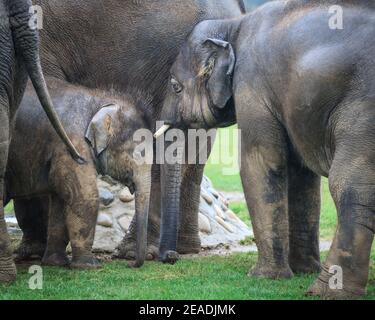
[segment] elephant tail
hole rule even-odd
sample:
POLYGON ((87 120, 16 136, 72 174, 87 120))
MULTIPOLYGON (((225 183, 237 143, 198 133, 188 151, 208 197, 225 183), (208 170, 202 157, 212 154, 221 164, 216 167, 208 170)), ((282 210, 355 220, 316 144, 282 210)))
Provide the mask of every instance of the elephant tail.
POLYGON ((32 4, 30 0, 9 0, 8 5, 10 25, 12 32, 14 44, 16 52, 22 59, 43 108, 46 113, 49 120, 57 133, 68 149, 73 158, 79 163, 83 163, 86 161, 81 156, 69 138, 54 108, 52 100, 49 93, 43 73, 39 53, 39 39, 37 30, 30 25, 33 17, 30 11, 32 4))

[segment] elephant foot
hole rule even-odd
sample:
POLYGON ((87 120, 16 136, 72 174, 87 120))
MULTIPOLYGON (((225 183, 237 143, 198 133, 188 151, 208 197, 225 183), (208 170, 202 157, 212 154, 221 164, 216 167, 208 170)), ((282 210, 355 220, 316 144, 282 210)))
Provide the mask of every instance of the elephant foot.
POLYGON ((321 270, 321 266, 320 261, 316 260, 316 259, 312 257, 308 259, 291 260, 290 259, 289 264, 292 270, 295 274, 306 273, 304 274, 313 273, 319 273, 321 270))
POLYGON ((69 266, 70 262, 68 256, 67 257, 66 253, 54 253, 50 254, 46 253, 43 258, 42 261, 42 265, 47 266, 65 267, 69 266))
POLYGON ((190 234, 192 235, 179 235, 178 239, 177 252, 181 254, 195 254, 200 253, 201 249, 201 242, 200 238, 198 234, 193 234, 195 235, 190 234))
POLYGON ((257 264, 249 273, 248 275, 251 277, 259 278, 276 279, 288 279, 293 277, 293 272, 289 266, 279 267, 280 266, 260 265, 257 264))
POLYGON ((20 263, 29 261, 34 260, 41 260, 44 255, 45 250, 46 248, 46 244, 41 242, 36 242, 22 241, 22 242, 15 252, 16 254, 15 259, 16 263, 20 263))
POLYGON ((361 291, 360 290, 354 291, 349 291, 345 289, 330 289, 329 284, 324 282, 319 279, 317 279, 309 288, 306 293, 307 296, 317 296, 325 300, 353 300, 358 299, 362 297, 366 294, 365 290, 361 291))
POLYGON ((349 279, 344 279, 344 283, 339 287, 335 281, 330 285, 330 279, 335 275, 328 272, 326 266, 323 266, 322 271, 319 276, 306 292, 306 296, 317 296, 323 299, 328 300, 349 300, 358 299, 366 295, 366 288, 361 288, 352 284, 354 283, 347 280, 349 279))
POLYGON ((179 254, 177 252, 169 250, 162 254, 161 253, 160 260, 162 262, 168 264, 172 264, 172 265, 176 263, 179 259, 179 254))
POLYGON ((17 276, 17 272, 16 267, 13 261, 12 257, 0 257, 0 283, 11 283, 15 281, 17 276))
MULTIPOLYGON (((124 238, 123 240, 117 248, 113 256, 113 258, 118 259, 131 260, 135 260, 136 256, 136 241, 133 239, 129 237, 130 238, 124 238)), ((159 256, 159 250, 157 242, 150 242, 150 240, 147 247, 146 256, 146 260, 148 261, 157 260, 159 256)))
POLYGON ((72 260, 70 264, 70 268, 77 269, 84 269, 88 270, 93 269, 98 269, 102 267, 101 263, 92 255, 86 255, 84 256, 73 256, 72 260))

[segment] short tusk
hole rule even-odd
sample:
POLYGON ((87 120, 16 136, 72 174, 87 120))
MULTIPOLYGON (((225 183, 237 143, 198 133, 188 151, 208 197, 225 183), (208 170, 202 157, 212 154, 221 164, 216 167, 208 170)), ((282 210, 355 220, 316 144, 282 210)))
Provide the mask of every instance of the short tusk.
POLYGON ((165 133, 171 126, 172 125, 165 125, 167 124, 164 125, 158 130, 157 131, 154 135, 154 138, 157 139, 165 133))

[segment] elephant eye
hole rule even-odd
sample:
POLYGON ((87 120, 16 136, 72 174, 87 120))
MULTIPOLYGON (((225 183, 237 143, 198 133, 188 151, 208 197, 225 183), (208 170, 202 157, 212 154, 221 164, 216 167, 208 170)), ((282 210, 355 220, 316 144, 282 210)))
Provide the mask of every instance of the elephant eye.
POLYGON ((171 81, 171 83, 172 87, 175 92, 175 93, 179 93, 182 92, 183 88, 181 84, 175 79, 172 76, 171 81))

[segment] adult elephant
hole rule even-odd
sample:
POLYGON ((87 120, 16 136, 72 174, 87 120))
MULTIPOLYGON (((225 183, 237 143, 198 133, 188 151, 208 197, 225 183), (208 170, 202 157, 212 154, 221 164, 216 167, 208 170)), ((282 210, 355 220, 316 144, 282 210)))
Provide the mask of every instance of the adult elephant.
POLYGON ((16 269, 13 262, 9 239, 4 218, 4 178, 6 167, 13 120, 23 95, 29 75, 31 79, 40 101, 50 120, 56 131, 65 143, 73 157, 79 161, 83 160, 80 156, 67 136, 54 110, 45 82, 39 58, 38 39, 37 31, 32 29, 29 24, 31 20, 32 16, 30 12, 31 1, 27 0, 0 0, 0 121, 1 125, 0 130, 0 282, 10 282, 14 280, 16 276, 16 269))
POLYGON ((330 190, 338 211, 338 228, 326 262, 319 277, 309 290, 309 294, 332 298, 349 298, 364 295, 368 278, 370 255, 375 229, 375 125, 375 28, 375 3, 369 0, 331 0, 319 1, 292 0, 272 2, 244 17, 228 20, 205 21, 199 24, 191 34, 171 70, 171 83, 162 118, 178 127, 214 127, 220 124, 217 115, 230 99, 234 98, 239 128, 242 130, 241 175, 248 205, 251 209, 255 237, 259 252, 258 262, 250 275, 275 278, 292 276, 292 271, 318 270, 319 251, 309 252, 312 243, 318 243, 319 211, 319 176, 329 177, 330 190), (330 13, 331 5, 340 5, 344 15, 344 30, 333 27, 338 18, 330 13), (342 275, 342 287, 331 285, 331 277, 337 272, 342 275), (191 102, 198 101, 198 106, 191 102))
MULTIPOLYGON (((165 90, 168 84, 169 70, 176 57, 183 42, 196 24, 204 19, 227 18, 238 16, 245 11, 242 0, 164 0, 160 1, 106 0, 92 0, 88 1, 76 0, 55 1, 49 0, 36 0, 35 4, 40 5, 44 13, 44 24, 41 36, 42 63, 47 75, 66 81, 104 90, 113 89, 119 92, 126 92, 131 86, 152 97, 152 109, 144 111, 149 123, 153 123, 149 129, 155 130, 155 121, 159 119, 165 90)), ((176 182, 165 178, 171 176, 166 167, 161 177, 160 166, 155 165, 152 174, 152 184, 148 234, 148 259, 158 258, 159 235, 161 208, 164 212, 169 210, 181 211, 178 252, 182 253, 199 252, 200 244, 198 225, 198 213, 200 186, 203 174, 203 166, 184 166, 182 180, 182 196, 180 200, 176 182)), ((119 258, 131 258, 135 257, 136 228, 134 219, 128 234, 119 248, 118 254, 119 258)), ((36 230, 30 221, 29 226, 31 235, 36 230)), ((21 248, 20 252, 31 252, 26 248, 21 248)), ((32 249, 32 238, 28 244, 32 249)), ((41 236, 35 235, 36 240, 41 236)))

